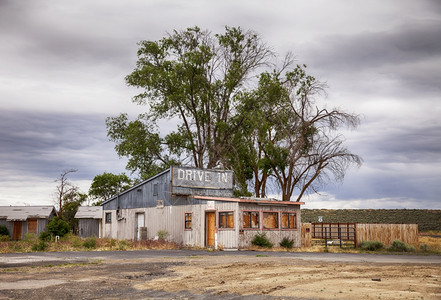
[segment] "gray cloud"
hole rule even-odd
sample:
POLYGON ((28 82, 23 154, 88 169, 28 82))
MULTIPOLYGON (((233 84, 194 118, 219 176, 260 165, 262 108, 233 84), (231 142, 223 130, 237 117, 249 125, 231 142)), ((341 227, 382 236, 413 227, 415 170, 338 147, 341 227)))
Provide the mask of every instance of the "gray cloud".
POLYGON ((340 207, 379 207, 439 207, 440 156, 441 150, 439 139, 441 129, 439 99, 441 84, 441 6, 438 1, 376 1, 336 2, 331 4, 327 1, 301 2, 274 1, 271 6, 262 1, 228 1, 212 3, 204 1, 94 1, 80 0, 72 2, 66 1, 36 0, 28 2, 0 0, 0 110, 0 203, 10 204, 12 200, 32 199, 38 204, 54 186, 53 180, 66 168, 79 168, 74 178, 85 185, 97 174, 107 171, 118 173, 124 171, 125 160, 119 160, 106 136, 104 117, 120 112, 139 113, 145 110, 129 102, 136 92, 124 84, 124 76, 130 73, 136 61, 137 41, 161 39, 165 33, 196 25, 214 32, 222 32, 225 25, 255 30, 282 56, 288 51, 293 51, 299 62, 308 64, 310 73, 329 83, 327 106, 335 106, 365 116, 359 130, 344 133, 350 150, 364 158, 365 164, 359 169, 349 171, 343 184, 329 186, 324 192, 332 196, 318 200, 324 205, 337 202, 340 207))

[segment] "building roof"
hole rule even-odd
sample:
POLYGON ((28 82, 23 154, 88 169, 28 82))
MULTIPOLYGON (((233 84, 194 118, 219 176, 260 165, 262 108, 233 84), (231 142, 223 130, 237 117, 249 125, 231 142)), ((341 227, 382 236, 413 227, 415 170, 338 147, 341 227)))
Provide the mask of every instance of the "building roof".
POLYGON ((75 218, 84 219, 102 219, 102 213, 103 207, 101 206, 80 206, 78 209, 77 213, 75 214, 75 218))
POLYGON ((8 221, 25 221, 28 219, 36 219, 34 218, 46 219, 50 217, 52 213, 55 213, 55 206, 0 206, 0 219, 5 219, 8 221))
POLYGON ((306 204, 304 203, 306 202, 287 201, 283 201, 269 198, 256 198, 246 197, 238 198, 222 197, 200 196, 194 195, 196 196, 190 196, 196 199, 212 200, 219 201, 233 202, 248 203, 252 203, 260 205, 280 205, 284 206, 291 205, 296 205, 298 206, 306 204))

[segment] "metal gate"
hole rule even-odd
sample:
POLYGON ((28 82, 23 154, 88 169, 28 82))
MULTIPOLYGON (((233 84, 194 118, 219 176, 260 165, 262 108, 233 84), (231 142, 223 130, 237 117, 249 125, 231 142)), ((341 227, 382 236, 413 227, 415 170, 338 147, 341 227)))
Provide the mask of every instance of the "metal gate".
POLYGON ((312 238, 319 239, 332 240, 349 241, 353 241, 356 248, 356 223, 312 223, 312 238))

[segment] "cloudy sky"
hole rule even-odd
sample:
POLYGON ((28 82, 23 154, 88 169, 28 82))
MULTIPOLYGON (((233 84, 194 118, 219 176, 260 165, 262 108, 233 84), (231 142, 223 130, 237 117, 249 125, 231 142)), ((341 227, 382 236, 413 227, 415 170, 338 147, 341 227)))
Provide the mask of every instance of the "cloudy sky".
POLYGON ((75 168, 79 170, 69 178, 86 193, 94 176, 106 172, 120 173, 125 171, 125 160, 118 158, 106 135, 105 118, 125 112, 135 116, 144 109, 130 102, 137 91, 124 85, 124 77, 135 68, 137 41, 156 40, 175 29, 197 26, 220 34, 226 25, 255 30, 281 56, 290 51, 294 53, 298 62, 307 64, 310 73, 328 84, 328 105, 362 115, 362 124, 357 130, 345 132, 346 144, 351 151, 364 157, 363 167, 350 169, 343 184, 332 184, 319 194, 305 198, 306 208, 441 208, 441 1, 431 1, 201 1, 154 0, 149 1, 37 0, 30 1, 0 0, 0 205, 38 205, 53 204, 56 180, 63 169, 75 168))

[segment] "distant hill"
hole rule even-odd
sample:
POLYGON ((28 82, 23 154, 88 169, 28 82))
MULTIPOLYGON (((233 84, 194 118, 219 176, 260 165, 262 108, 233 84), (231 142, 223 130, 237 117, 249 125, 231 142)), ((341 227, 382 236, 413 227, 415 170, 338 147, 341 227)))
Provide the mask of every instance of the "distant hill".
POLYGON ((419 231, 437 230, 441 232, 441 210, 417 209, 301 209, 301 220, 305 223, 318 223, 318 216, 323 216, 323 223, 374 223, 397 224, 419 224, 419 231))

